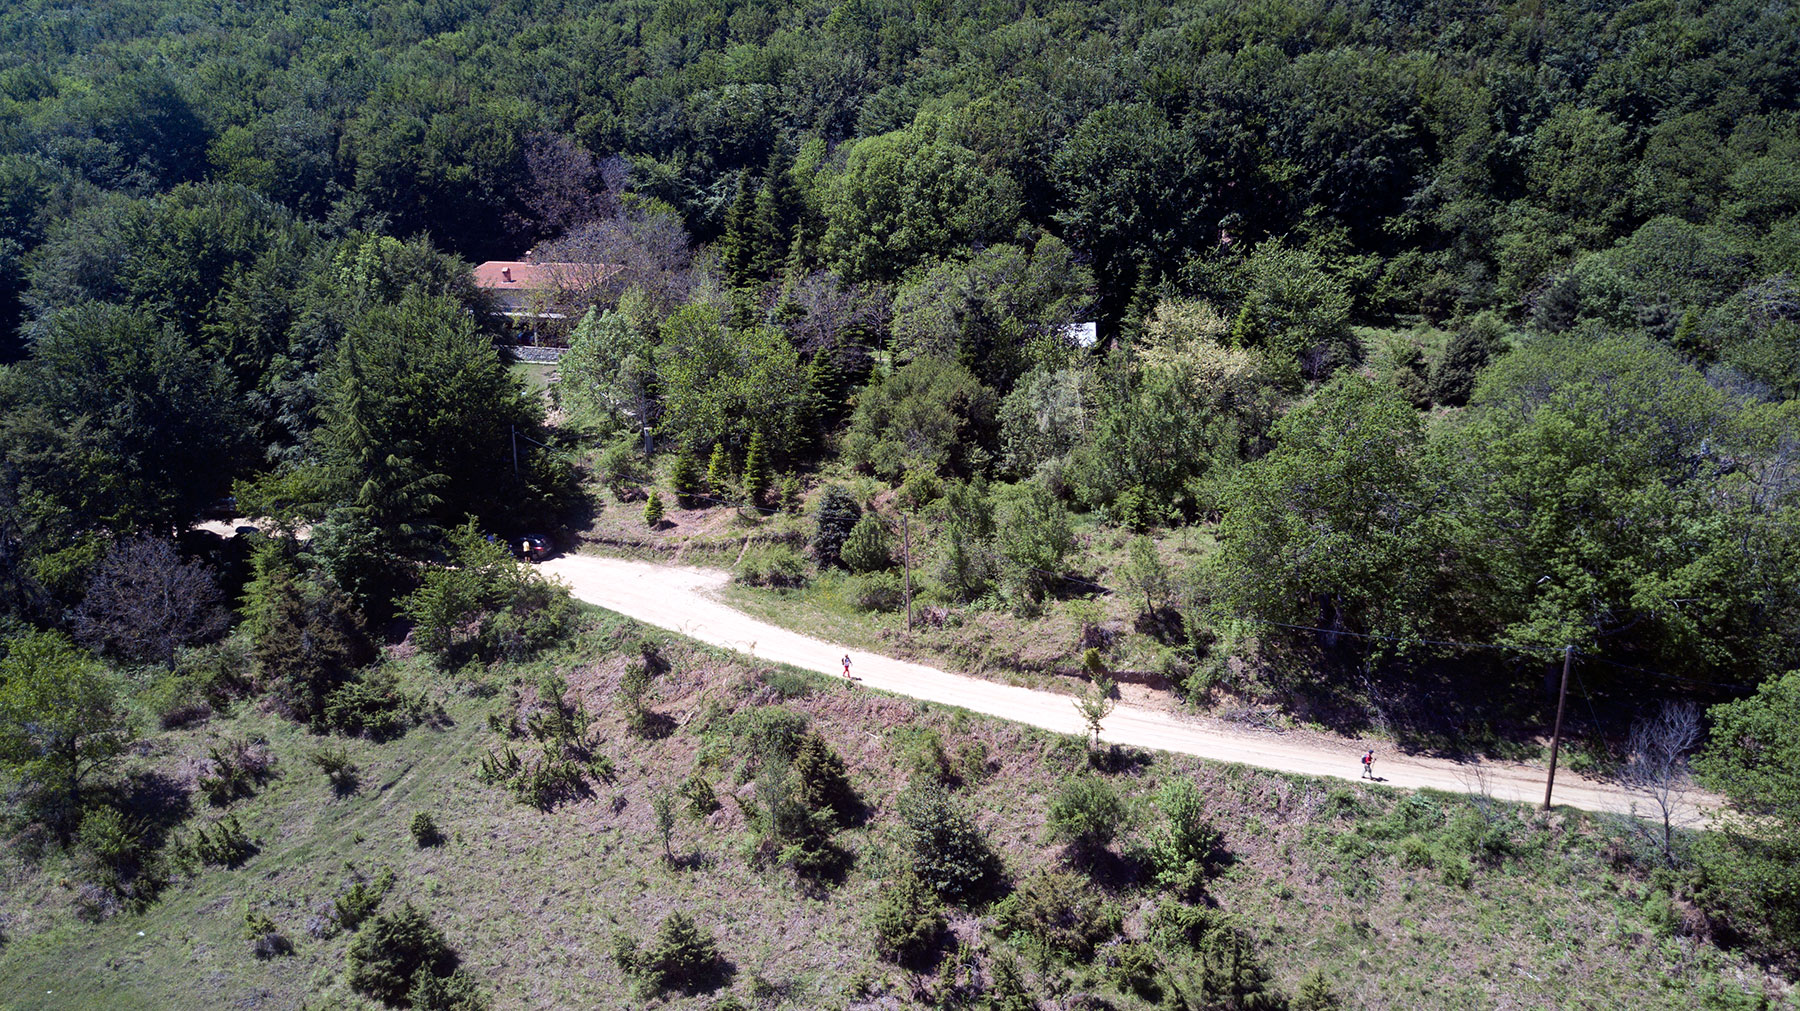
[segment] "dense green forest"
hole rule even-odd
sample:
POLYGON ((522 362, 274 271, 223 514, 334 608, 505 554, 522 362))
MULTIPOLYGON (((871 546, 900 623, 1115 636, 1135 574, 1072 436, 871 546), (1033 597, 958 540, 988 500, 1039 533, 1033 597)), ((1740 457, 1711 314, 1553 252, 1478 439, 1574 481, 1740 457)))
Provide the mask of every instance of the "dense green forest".
POLYGON ((887 485, 933 524, 922 595, 949 607, 1034 612, 1072 591, 1070 516, 1145 535, 1203 526, 1219 546, 1187 571, 1162 572, 1151 540, 1128 577, 1178 658, 1178 689, 1201 697, 1224 662, 1249 652, 1345 681, 1457 678, 1473 694, 1530 690, 1565 645, 1579 650, 1593 683, 1633 712, 1684 698, 1716 707, 1700 771, 1747 815, 1687 886, 1740 940, 1767 951, 1792 940, 1800 837, 1791 736, 1800 614, 1800 8, 1768 3, 1222 3, 1016 5, 925 0, 215 5, 159 0, 81 6, 22 0, 0 12, 0 606, 0 756, 24 788, 16 813, 69 843, 124 722, 115 673, 135 670, 167 713, 250 690, 316 731, 367 735, 395 717, 395 692, 369 664, 382 640, 411 637, 450 665, 530 656, 568 629, 568 600, 507 568, 483 535, 583 528, 601 484, 694 502, 806 506, 815 557, 777 560, 780 579, 842 566, 892 597, 886 536, 837 481, 852 474, 887 485), (470 262, 528 255, 605 265, 549 339, 570 346, 549 405, 494 350, 516 336, 469 274, 470 262), (186 531, 224 498, 277 527, 247 556, 186 531), (49 733, 37 719, 79 695, 93 720, 49 733), (233 642, 253 651, 242 668, 216 659, 233 642), (1098 321, 1092 348, 1070 326, 1098 321))

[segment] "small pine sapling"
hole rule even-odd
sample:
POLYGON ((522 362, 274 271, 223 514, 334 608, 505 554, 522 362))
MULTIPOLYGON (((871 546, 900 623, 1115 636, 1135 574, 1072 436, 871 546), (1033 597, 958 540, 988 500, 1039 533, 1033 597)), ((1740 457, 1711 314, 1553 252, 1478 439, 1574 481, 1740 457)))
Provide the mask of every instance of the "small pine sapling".
MULTIPOLYGON (((1103 676, 1097 676, 1091 688, 1076 699, 1074 705, 1086 723, 1090 732, 1093 746, 1098 747, 1103 720, 1114 710, 1115 703, 1111 696, 1114 689, 1114 682, 1103 676)), ((1089 653, 1096 652, 1090 649, 1089 653)))

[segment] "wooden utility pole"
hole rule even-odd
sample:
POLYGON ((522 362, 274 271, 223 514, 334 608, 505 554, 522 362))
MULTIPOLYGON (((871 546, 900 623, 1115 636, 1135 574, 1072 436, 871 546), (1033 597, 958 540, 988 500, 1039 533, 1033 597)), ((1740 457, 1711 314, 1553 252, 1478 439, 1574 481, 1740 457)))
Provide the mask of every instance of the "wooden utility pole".
POLYGON ((519 465, 517 444, 518 438, 516 430, 516 426, 509 426, 511 434, 511 446, 513 470, 516 478, 519 473, 519 465))
POLYGON ((903 536, 904 585, 907 614, 907 632, 911 632, 913 628, 912 590, 910 578, 910 538, 908 517, 902 512, 903 536))
POLYGON ((1553 739, 1543 808, 1547 811, 1551 808, 1551 797, 1557 765, 1564 708, 1571 669, 1574 647, 1569 645, 1565 647, 1560 691, 1553 732, 1553 739))

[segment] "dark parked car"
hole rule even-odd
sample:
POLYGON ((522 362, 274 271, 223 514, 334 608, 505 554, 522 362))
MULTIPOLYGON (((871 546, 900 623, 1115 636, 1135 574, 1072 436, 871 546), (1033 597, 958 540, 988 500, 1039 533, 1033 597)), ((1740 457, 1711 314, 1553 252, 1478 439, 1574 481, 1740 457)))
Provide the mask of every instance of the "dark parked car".
POLYGON ((547 557, 551 551, 549 538, 538 534, 524 534, 512 537, 509 541, 511 548, 517 557, 529 561, 539 561, 547 557))

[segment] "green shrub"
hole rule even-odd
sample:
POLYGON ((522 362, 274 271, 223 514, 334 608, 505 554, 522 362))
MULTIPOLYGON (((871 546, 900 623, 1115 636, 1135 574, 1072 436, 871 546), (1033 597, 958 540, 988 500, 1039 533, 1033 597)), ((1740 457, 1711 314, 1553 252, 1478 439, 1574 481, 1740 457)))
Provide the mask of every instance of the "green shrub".
POLYGON ((841 546, 840 556, 844 564, 854 573, 867 573, 885 570, 893 567, 892 538, 885 523, 873 513, 862 515, 841 546))
POLYGON ((744 552, 733 572, 734 581, 742 585, 788 588, 804 586, 808 578, 805 559, 793 548, 785 544, 758 545, 744 552))
POLYGON ((422 811, 414 814, 409 824, 409 831, 418 847, 433 847, 442 843, 444 839, 431 815, 422 811))
POLYGON ((291 942, 281 934, 276 924, 266 913, 256 910, 248 910, 245 916, 245 937, 250 941, 253 954, 259 959, 266 959, 291 953, 293 949, 291 942))
POLYGON ((638 487, 648 481, 648 473, 639 451, 637 440, 629 434, 605 446, 596 460, 595 473, 618 500, 625 501, 635 497, 638 487))
POLYGON ((1048 807, 1047 825, 1051 841, 1064 843, 1081 852, 1093 853, 1109 845, 1127 821, 1129 811, 1125 802, 1108 781, 1096 775, 1084 774, 1065 779, 1048 807))
POLYGON ((647 498, 643 512, 643 519, 646 526, 652 529, 658 529, 665 518, 665 508, 660 492, 652 490, 647 498))
POLYGON ((1473 880, 1473 866, 1469 859, 1459 854, 1452 854, 1442 858, 1440 865, 1441 880, 1448 886, 1465 889, 1471 887, 1473 880))
POLYGON ((91 809, 82 816, 77 835, 79 845, 93 863, 110 874, 123 874, 136 867, 143 854, 142 830, 114 807, 103 806, 91 809))
POLYGON ((197 827, 191 841, 191 851, 204 864, 231 867, 239 866, 259 849, 242 827, 235 815, 227 814, 209 827, 197 827))
POLYGON ((587 794, 588 790, 582 766, 573 760, 547 750, 535 760, 524 764, 512 780, 511 789, 516 800, 529 806, 546 812, 559 804, 587 794))
POLYGON ((355 792, 359 782, 359 767, 351 760, 348 750, 341 745, 320 747, 308 755, 308 761, 323 772, 336 793, 341 796, 355 792))
POLYGON ((1050 956, 1080 963, 1090 961, 1096 945, 1120 933, 1122 917, 1118 909, 1105 901, 1086 881, 1073 873, 1044 869, 1026 879, 996 907, 995 914, 1002 931, 1027 937, 1050 956))
POLYGON ((689 994, 714 990, 730 976, 730 966, 721 958, 711 933, 702 930, 684 913, 677 910, 664 919, 654 939, 647 948, 641 948, 636 941, 622 935, 615 942, 614 956, 621 969, 638 981, 640 991, 646 996, 657 996, 673 990, 689 994))
POLYGON ((948 784, 953 779, 951 765, 943 745, 942 738, 936 730, 929 728, 904 727, 893 730, 892 735, 898 746, 900 768, 906 772, 909 782, 932 781, 948 784))
POLYGON ((685 803, 689 814, 696 820, 703 819, 719 808, 720 805, 712 785, 701 770, 697 769, 678 786, 678 794, 685 803))
POLYGON ((209 771, 198 777, 197 785, 213 806, 225 806, 235 800, 253 795, 257 786, 272 777, 275 760, 264 739, 233 738, 209 749, 209 771))
POLYGON ((1167 780, 1158 791, 1157 806, 1163 819, 1152 836, 1148 850, 1160 884, 1189 899, 1203 887, 1223 841, 1222 836, 1206 817, 1203 799, 1197 787, 1188 779, 1178 777, 1167 780))
POLYGON ((369 671, 337 688, 327 696, 324 711, 324 723, 336 731, 351 735, 362 735, 378 741, 391 739, 403 733, 407 724, 408 704, 392 674, 380 671, 369 671))
POLYGON ((829 812, 838 826, 850 825, 861 816, 862 803, 848 779, 844 762, 817 733, 808 733, 802 741, 792 762, 797 798, 811 810, 829 812))
POLYGON ((1398 846, 1397 859, 1399 866, 1406 869, 1429 868, 1434 865, 1434 855, 1430 844, 1423 838, 1417 835, 1410 835, 1401 840, 1398 846))
POLYGON ((248 642, 242 637, 233 637, 214 644, 180 650, 173 669, 159 672, 152 682, 139 696, 141 703, 155 716, 160 727, 166 730, 189 726, 207 719, 247 691, 251 665, 248 642))
POLYGON ((898 498, 905 507, 911 510, 922 509, 943 495, 943 483, 934 471, 923 469, 915 469, 908 473, 899 491, 898 498))
POLYGON ((814 880, 837 877, 847 865, 848 854, 832 842, 832 834, 837 827, 837 818, 831 810, 812 806, 803 795, 799 778, 790 767, 770 764, 763 767, 757 777, 757 807, 751 821, 762 832, 757 863, 785 865, 802 878, 814 880))
POLYGON ((1121 989, 1129 991, 1148 1001, 1161 1000, 1164 991, 1158 981, 1163 955, 1152 946, 1140 941, 1125 941, 1109 949, 1105 961, 1109 970, 1108 975, 1121 989))
POLYGON ((783 511, 790 514, 797 514, 802 511, 804 494, 802 482, 796 474, 788 473, 781 476, 778 482, 778 492, 779 504, 783 511))
POLYGON ((903 822, 912 872, 943 901, 971 906, 989 898, 1003 883, 1003 870, 1000 860, 969 812, 937 782, 911 783, 898 799, 898 812, 903 822))
POLYGON ((354 931, 374 914, 394 884, 394 875, 391 869, 383 868, 372 880, 351 868, 351 881, 334 899, 332 914, 337 928, 348 931, 354 931))
POLYGON ((414 1011, 486 1011, 489 1005, 472 976, 460 967, 446 976, 439 976, 422 966, 416 973, 406 998, 407 1005, 414 1011))
POLYGON ((509 782, 522 771, 523 765, 521 758, 510 745, 504 745, 497 751, 485 753, 477 765, 476 778, 479 782, 490 785, 509 782))
POLYGON ((1364 805, 1348 788, 1332 788, 1328 792, 1320 808, 1320 813, 1326 816, 1339 819, 1359 817, 1367 812, 1364 805))
POLYGON ((978 741, 966 741, 957 748, 956 767, 956 775, 968 783, 977 784, 985 780, 989 773, 989 757, 985 743, 978 741))
POLYGON ((756 765, 778 764, 784 765, 792 761, 810 731, 810 718, 804 714, 779 706, 762 706, 734 714, 733 735, 745 745, 741 750, 749 755, 756 765))
POLYGON ((350 943, 346 955, 346 981, 355 991, 393 1005, 402 1003, 413 988, 415 979, 421 969, 440 977, 449 975, 455 968, 457 959, 445 938, 424 913, 407 903, 393 913, 378 915, 363 924, 350 943))
POLYGON ((946 928, 947 922, 933 894, 914 874, 905 873, 897 883, 884 890, 870 917, 870 925, 876 939, 876 949, 881 956, 902 965, 919 967, 936 947, 946 928))
POLYGON ((849 492, 836 485, 827 487, 819 497, 815 506, 815 531, 812 543, 814 558, 821 567, 842 565, 841 550, 846 540, 861 518, 861 509, 849 492))
POLYGON ((904 589, 900 575, 890 571, 876 571, 853 575, 846 582, 846 592, 853 604, 861 610, 889 613, 897 611, 904 606, 904 589))
POLYGON ((1322 969, 1315 968, 1303 978, 1292 1004, 1292 1011, 1338 1011, 1342 1006, 1342 1002, 1331 989, 1322 969))

